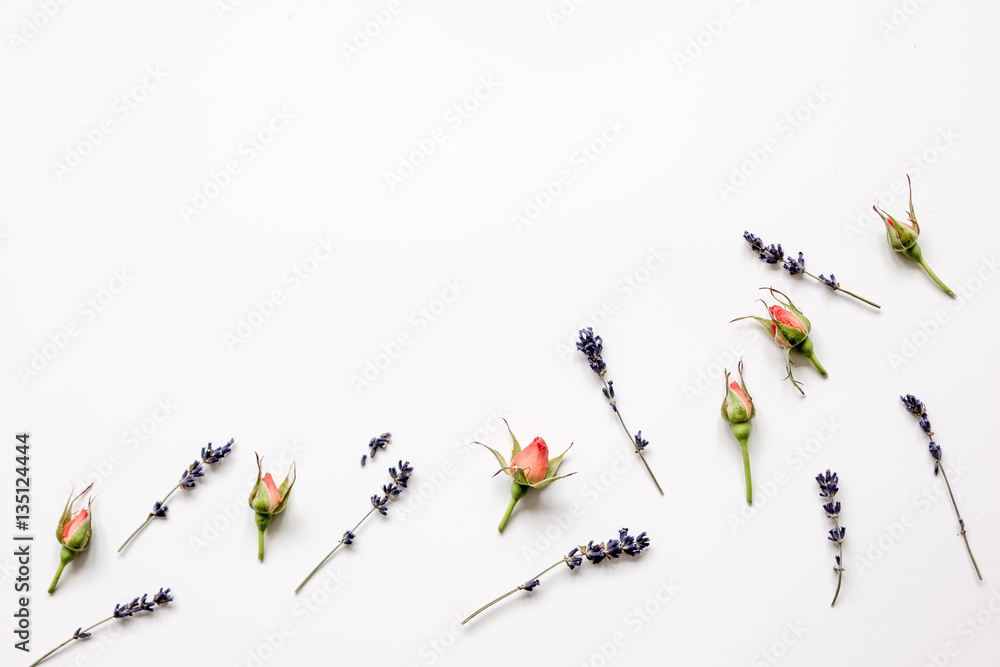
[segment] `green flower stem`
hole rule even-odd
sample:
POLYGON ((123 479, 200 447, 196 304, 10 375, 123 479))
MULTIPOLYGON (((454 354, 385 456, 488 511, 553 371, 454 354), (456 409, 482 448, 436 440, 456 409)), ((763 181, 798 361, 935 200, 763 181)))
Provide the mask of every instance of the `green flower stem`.
POLYGON ((917 260, 920 265, 925 271, 935 282, 940 288, 953 298, 956 297, 955 293, 939 278, 924 260, 921 255, 917 260))
MULTIPOLYGON (((617 405, 614 405, 614 411, 622 427, 626 434, 627 438, 632 445, 642 461, 646 469, 660 494, 665 495, 662 489, 644 456, 642 451, 635 442, 634 437, 625 424, 620 412, 617 408, 617 405)), ((605 388, 610 395, 610 388, 602 373, 601 378, 605 388)))
POLYGON ((748 442, 750 431, 750 421, 745 422, 731 423, 731 428, 741 448, 744 466, 746 494, 747 503, 752 505, 752 483, 750 463, 748 447, 748 442))
MULTIPOLYGON (((150 513, 143 523, 133 532, 119 548, 116 552, 120 553, 135 536, 154 518, 154 514, 150 513)), ((160 502, 161 507, 176 490, 180 488, 179 482, 160 502)))
POLYGON ((881 309, 880 305, 862 297, 854 293, 840 287, 839 284, 835 286, 831 286, 823 280, 807 271, 802 271, 806 275, 826 285, 835 291, 839 291, 876 308, 881 309))
MULTIPOLYGON (((464 625, 478 615, 490 607, 517 592, 524 589, 524 583, 493 600, 477 610, 460 623, 464 625)), ((529 578, 526 583, 538 579, 543 575, 561 564, 566 563, 568 559, 564 557, 541 572, 533 577, 529 578)))
POLYGON ((60 564, 48 590, 49 595, 50 594, 54 593, 64 569, 67 564, 75 559, 78 554, 64 546, 60 550, 60 564))
POLYGON ((265 537, 265 532, 272 519, 272 515, 257 512, 255 515, 255 521, 258 528, 258 560, 263 561, 264 557, 265 537))
POLYGON ((964 521, 961 516, 946 474, 944 466, 939 463, 938 467, 944 479, 960 525, 960 533, 964 540, 966 547, 975 569, 979 580, 983 580, 983 578, 971 550, 967 536, 964 521))
MULTIPOLYGON (((838 580, 835 594, 831 603, 831 607, 833 607, 838 599, 840 590, 841 590, 843 569, 843 544, 842 540, 838 540, 839 556, 837 571, 838 573, 838 580)), ((840 533, 839 518, 835 516, 834 518, 835 528, 839 536, 840 533)))
MULTIPOLYGON (((78 637, 74 636, 62 643, 42 656, 37 660, 29 665, 29 667, 34 667, 65 646, 78 637)), ((86 633, 102 624, 115 618, 114 615, 98 622, 87 628, 80 631, 81 634, 86 633)))
POLYGON ((793 349, 801 355, 809 359, 810 361, 821 375, 826 376, 829 374, 815 355, 813 345, 810 339, 808 337, 793 347, 793 349))
MULTIPOLYGON (((294 591, 297 595, 299 591, 308 581, 334 554, 345 542, 343 536, 337 544, 305 578, 294 591)), ((374 506, 349 532, 354 533, 365 520, 376 510, 374 506)))
POLYGON ((498 527, 498 531, 502 533, 507 524, 508 521, 517 502, 525 496, 530 488, 529 486, 522 485, 513 480, 511 488, 511 500, 505 513, 498 527))

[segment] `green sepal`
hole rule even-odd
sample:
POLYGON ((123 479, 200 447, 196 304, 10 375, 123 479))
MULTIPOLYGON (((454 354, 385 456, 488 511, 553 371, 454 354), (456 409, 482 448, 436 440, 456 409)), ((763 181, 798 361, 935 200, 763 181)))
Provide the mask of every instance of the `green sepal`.
POLYGON ((541 481, 534 484, 528 484, 529 488, 540 489, 544 488, 553 482, 576 474, 575 472, 564 475, 551 477, 547 477, 541 481))
POLYGON ((472 444, 478 444, 489 450, 494 455, 501 467, 501 469, 509 475, 511 474, 508 463, 502 455, 496 450, 482 443, 476 442, 472 444))
POLYGON ((64 546, 60 551, 60 563, 64 565, 74 560, 77 556, 78 552, 70 549, 64 546))
POLYGON ((504 419, 504 422, 512 439, 512 451, 511 460, 522 450, 508 423, 506 419, 504 419))
POLYGON ((281 499, 277 507, 273 510, 272 514, 276 514, 283 511, 290 495, 290 492, 296 480, 296 470, 295 465, 293 462, 285 479, 278 488, 281 499), (288 482, 290 478, 292 482, 288 482))
MULTIPOLYGON (((258 473, 255 484, 251 491, 248 501, 248 505, 255 511, 258 511, 254 504, 255 497, 256 497, 261 486, 262 476, 261 458, 255 451, 256 462, 257 460, 258 473)), ((269 501, 268 506, 269 508, 269 501)))

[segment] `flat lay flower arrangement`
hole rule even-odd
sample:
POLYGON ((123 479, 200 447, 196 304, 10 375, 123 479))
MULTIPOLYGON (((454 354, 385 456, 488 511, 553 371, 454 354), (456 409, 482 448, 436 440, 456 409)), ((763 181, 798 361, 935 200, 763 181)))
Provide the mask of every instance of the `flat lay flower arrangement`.
MULTIPOLYGON (((806 400, 802 372, 797 380, 793 371, 805 360, 814 370, 810 380, 829 376, 816 351, 835 347, 839 341, 828 340, 787 293, 771 286, 764 287, 764 316, 746 315, 730 321, 754 320, 783 354, 785 378, 770 370, 774 362, 766 356, 743 359, 723 371, 721 414, 733 437, 717 444, 732 452, 733 465, 743 464, 745 503, 753 503, 753 477, 751 471, 751 426, 755 420, 771 421, 777 417, 751 393, 746 378, 750 374, 755 383, 789 381, 798 393, 795 400, 806 400)), ((567 480, 590 467, 590 451, 582 447, 572 451, 573 443, 560 443, 555 456, 543 435, 535 435, 523 446, 504 419, 510 443, 502 442, 474 442, 485 455, 472 459, 476 475, 510 482, 510 500, 497 525, 501 535, 511 520, 530 525, 538 519, 528 507, 517 505, 530 493, 541 492, 557 481, 567 480), (568 455, 573 472, 562 469, 568 455)), ((627 493, 605 500, 626 510, 636 496, 668 496, 670 484, 662 485, 652 468, 670 471, 670 449, 684 443, 651 441, 627 426, 620 404, 621 393, 610 376, 603 339, 591 326, 578 330, 576 348, 594 375, 588 374, 608 405, 604 431, 580 435, 594 446, 620 448, 623 433, 627 450, 642 462, 644 471, 629 478, 627 493)), ((327 490, 338 509, 358 506, 359 519, 333 531, 320 559, 301 564, 302 572, 315 563, 294 590, 295 595, 343 548, 359 549, 360 531, 387 520, 396 500, 409 489, 415 467, 402 456, 386 468, 366 465, 394 446, 391 432, 384 432, 370 439, 358 475, 375 476, 374 469, 386 471, 386 477, 371 478, 375 492, 368 500, 337 497, 335 484, 327 490)), ((635 534, 622 527, 615 538, 576 544, 554 563, 479 608, 462 621, 462 626, 512 595, 539 596, 544 576, 563 565, 579 580, 586 576, 575 571, 583 565, 635 560, 651 546, 647 532, 635 534)), ((263 457, 256 453, 256 477, 246 502, 257 530, 257 558, 264 568, 266 537, 277 515, 288 512, 316 514, 292 498, 298 473, 293 462, 280 483, 262 467, 263 457)), ((59 566, 48 592, 54 594, 64 570, 92 545, 94 496, 91 485, 76 495, 71 491, 57 524, 56 537, 60 547, 59 566)), ((830 607, 835 606, 842 593, 862 587, 863 581, 845 578, 845 548, 852 548, 841 520, 840 479, 831 466, 815 476, 834 559, 835 584, 830 607)), ((801 286, 803 275, 833 292, 851 297, 858 308, 868 308, 874 317, 882 305, 844 288, 832 273, 815 275, 807 270, 804 252, 786 254, 780 243, 769 245, 748 230, 742 237, 759 259, 779 273, 778 266, 801 286)), ((168 502, 175 493, 191 494, 208 470, 219 467, 224 459, 237 459, 234 438, 221 447, 205 446, 168 493, 154 502, 146 517, 118 549, 119 554, 151 524, 168 518, 168 502)), ((920 230, 913 207, 911 185, 907 223, 893 217, 876 204, 874 208, 884 222, 888 247, 919 265, 936 285, 951 297, 955 294, 930 270, 916 241, 920 230)), ((910 393, 899 397, 926 436, 934 474, 944 479, 963 543, 978 579, 984 579, 969 542, 968 531, 943 464, 943 451, 935 440, 925 405, 910 393)), ((32 664, 37 664, 68 644, 86 640, 98 626, 112 620, 150 613, 173 600, 168 588, 151 596, 145 595, 115 606, 112 615, 86 628, 80 627, 70 638, 32 664)), ((477 512, 490 521, 500 510, 470 498, 477 512)), ((517 546, 498 536, 501 542, 487 548, 515 550, 517 546)), ((774 445, 754 439, 755 452, 774 445)), ((545 433, 545 424, 537 424, 533 433, 545 433)), ((708 434, 699 446, 707 446, 712 439, 708 434)), ((277 528, 271 530, 272 539, 280 539, 277 528)), ((245 456, 238 462, 250 468, 245 456)), ((628 340, 616 340, 615 344, 628 345, 628 340)))

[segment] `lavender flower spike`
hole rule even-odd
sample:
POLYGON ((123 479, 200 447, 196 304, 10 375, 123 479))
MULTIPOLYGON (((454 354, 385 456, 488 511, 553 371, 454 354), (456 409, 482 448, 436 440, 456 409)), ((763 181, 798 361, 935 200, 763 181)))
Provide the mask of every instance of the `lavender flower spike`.
POLYGON ((828 500, 822 507, 834 524, 834 528, 830 529, 828 539, 838 545, 839 553, 835 558, 836 564, 834 570, 838 576, 836 591, 831 603, 831 607, 835 605, 841 589, 843 570, 843 544, 846 533, 846 529, 839 524, 839 516, 842 504, 834 499, 839 490, 839 480, 837 474, 828 469, 825 474, 821 473, 815 477, 820 489, 819 496, 828 500))
POLYGON ((822 275, 818 276, 806 271, 804 254, 799 252, 797 258, 790 255, 785 256, 784 252, 780 243, 766 246, 760 238, 746 230, 743 235, 753 252, 757 253, 760 259, 769 264, 782 264, 782 268, 792 276, 804 274, 824 284, 833 290, 842 292, 874 307, 880 309, 880 305, 842 288, 832 273, 829 279, 822 275))
POLYGON ((579 330, 579 340, 576 344, 577 349, 585 355, 591 368, 602 381, 602 392, 620 423, 626 434, 628 440, 640 458, 659 492, 663 495, 663 491, 644 456, 644 450, 650 443, 641 437, 641 431, 636 432, 634 436, 625 424, 617 404, 613 382, 606 379, 607 368, 603 358, 603 339, 594 333, 591 327, 579 330))
POLYGON ((463 626, 482 612, 504 599, 520 591, 531 591, 540 584, 540 577, 563 563, 571 570, 581 566, 584 558, 593 564, 627 555, 634 558, 649 547, 650 541, 645 532, 635 536, 630 535, 627 528, 621 528, 618 533, 618 537, 599 543, 591 541, 585 546, 574 547, 568 554, 524 583, 491 601, 462 621, 463 626))
POLYGON ((919 418, 919 424, 929 440, 928 448, 934 462, 934 475, 940 473, 944 479, 959 523, 960 532, 979 580, 983 579, 982 575, 971 550, 964 521, 961 516, 942 462, 943 455, 940 447, 933 439, 934 434, 931 427, 924 403, 911 394, 905 396, 900 396, 900 400, 911 414, 919 418))
POLYGON ((296 595, 309 580, 336 552, 342 545, 352 545, 356 537, 356 532, 362 523, 373 513, 377 512, 383 516, 387 515, 390 501, 394 501, 406 488, 413 468, 408 461, 399 460, 397 465, 388 469, 391 482, 383 485, 381 489, 384 495, 374 494, 370 499, 372 507, 352 529, 346 531, 334 547, 306 577, 295 589, 296 595))
POLYGON ((118 549, 119 554, 135 536, 147 526, 153 518, 166 518, 168 509, 166 502, 173 493, 181 488, 186 490, 194 488, 197 483, 197 479, 203 477, 205 473, 205 465, 210 465, 218 462, 230 453, 235 439, 231 439, 226 444, 218 448, 213 448, 211 443, 201 448, 200 459, 195 461, 184 470, 177 485, 170 490, 162 500, 156 502, 145 520, 126 540, 118 549))
POLYGON ((161 588, 158 593, 154 594, 151 602, 147 593, 124 604, 116 604, 112 615, 86 628, 78 628, 71 637, 33 662, 29 667, 35 667, 49 657, 74 640, 84 640, 91 637, 91 630, 111 620, 131 617, 140 612, 152 612, 158 607, 174 600, 169 594, 171 589, 165 589, 161 588))

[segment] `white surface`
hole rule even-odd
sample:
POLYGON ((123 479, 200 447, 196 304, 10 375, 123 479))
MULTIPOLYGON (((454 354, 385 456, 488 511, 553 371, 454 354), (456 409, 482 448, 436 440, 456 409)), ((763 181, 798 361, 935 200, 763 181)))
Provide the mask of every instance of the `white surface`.
MULTIPOLYGON (((3 488, 12 483, 14 433, 32 433, 33 658, 137 593, 172 586, 176 605, 64 650, 49 664, 194 664, 247 665, 276 632, 292 631, 263 665, 362 661, 392 664, 604 664, 597 647, 624 633, 611 663, 760 664, 791 622, 807 629, 794 645, 776 648, 784 665, 831 653, 838 664, 923 665, 955 641, 954 665, 990 665, 1000 647, 1000 551, 994 479, 1000 460, 995 438, 997 293, 995 241, 997 6, 926 2, 886 37, 878 22, 894 20, 894 3, 718 3, 685 9, 653 3, 584 3, 554 28, 545 17, 558 3, 404 2, 387 26, 350 63, 340 49, 384 4, 244 3, 223 16, 207 1, 152 8, 131 2, 67 3, 15 52, 9 37, 45 3, 12 1, 2 7, 2 200, 3 436, 9 444, 3 488), (542 435, 556 452, 575 441, 563 469, 580 473, 522 501, 502 538, 495 531, 509 490, 488 452, 465 446, 475 437, 507 450, 495 413, 506 415, 522 440, 542 435), (786 290, 813 320, 815 349, 831 376, 799 366, 805 400, 784 381, 780 350, 731 318, 761 313, 759 285, 786 290), (456 634, 454 620, 542 569, 576 543, 611 537, 621 525, 651 534, 652 548, 638 560, 549 573, 538 590, 507 600, 456 634), (636 464, 595 490, 628 446, 582 357, 570 348, 577 329, 597 317, 624 417, 650 440, 649 460, 667 492, 661 498, 636 464), (924 255, 946 282, 973 290, 971 301, 951 301, 917 269, 892 255, 880 227, 855 225, 875 199, 900 216, 906 197, 878 194, 904 182, 911 173, 924 255), (730 526, 744 506, 739 450, 718 413, 723 393, 719 361, 734 344, 759 407, 750 442, 757 502, 746 525, 730 526), (69 486, 99 470, 93 548, 68 568, 55 597, 43 593, 59 557, 51 534, 69 486), (268 530, 267 561, 255 561, 255 527, 245 499, 254 477, 254 450, 271 460, 294 456, 300 475, 285 515, 268 530), (986 582, 977 583, 946 499, 936 493, 924 436, 896 398, 911 391, 925 400, 946 459, 965 466, 952 480, 986 582), (298 598, 293 586, 363 513, 390 463, 402 456, 415 464, 414 484, 386 519, 374 517, 298 598), (114 551, 204 444, 234 438, 237 450, 119 556, 114 551), (806 256, 811 268, 884 305, 880 313, 755 260, 740 237, 745 228, 806 256), (841 474, 847 562, 843 593, 831 610, 833 550, 812 476, 830 466, 841 474), (564 169, 572 182, 535 221, 519 232, 511 219, 564 169), (392 192, 383 175, 439 127, 444 141, 392 192), (231 159, 241 170, 202 212, 186 222, 180 210, 231 159), (17 369, 71 322, 81 329, 36 377, 23 381, 17 369), (725 201, 716 185, 771 138, 777 151, 725 201), (275 289, 285 298, 246 342, 230 351, 225 338, 275 289), (52 166, 106 118, 112 131, 60 182, 52 166), (356 392, 350 379, 403 333, 410 342, 371 385, 356 392), (726 10, 730 21, 692 63, 679 69, 674 57, 726 10), (320 237, 340 245, 303 283, 285 275, 312 254, 320 237), (100 314, 79 306, 107 286, 118 270, 131 277, 100 314), (385 429, 394 433, 393 446, 363 470, 357 463, 369 438, 385 429), (243 143, 271 123, 276 109, 294 117, 257 153, 243 143), (614 141, 592 163, 577 153, 612 121, 614 141), (632 611, 654 599, 664 581, 680 588, 646 620, 632 611), (311 611, 303 606, 333 574, 343 579, 336 593, 311 611), (431 321, 420 313, 456 281, 459 294, 431 321), (129 113, 118 98, 143 85, 147 68, 160 69, 129 113), (460 124, 450 109, 478 90, 481 102, 460 124), (794 132, 782 120, 811 100, 815 108, 794 132), (901 365, 890 358, 915 338, 920 349, 901 365), (204 545, 193 543, 214 520, 225 529, 204 545), (940 310, 946 319, 929 338, 917 334, 940 310), (910 156, 936 150, 934 165, 920 169, 910 156), (906 512, 914 519, 900 536, 886 533, 906 512), (158 400, 177 406, 153 428, 158 400), (647 274, 642 267, 661 250, 670 258, 647 274), (562 529, 557 521, 575 502, 581 511, 562 529)), ((13 612, 11 557, 4 557, 2 608, 13 612)), ((28 664, 5 629, 4 664, 28 664)))

